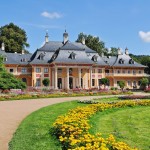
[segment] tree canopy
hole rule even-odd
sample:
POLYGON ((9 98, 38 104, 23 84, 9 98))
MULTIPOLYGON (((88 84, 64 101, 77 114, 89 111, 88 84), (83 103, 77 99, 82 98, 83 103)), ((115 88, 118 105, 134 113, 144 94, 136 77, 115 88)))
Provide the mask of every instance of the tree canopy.
MULTIPOLYGON (((29 47, 29 44, 27 42, 27 36, 25 31, 16 25, 15 25, 12 23, 9 24, 4 26, 3 25, 0 29, 0 46, 3 42, 5 45, 5 50, 6 52, 10 52, 15 53, 13 52, 21 53, 22 49, 26 49, 24 48, 29 47)), ((26 52, 28 52, 27 50, 26 52)))
POLYGON ((81 34, 78 34, 78 38, 77 38, 76 42, 82 42, 82 39, 84 36, 85 40, 85 44, 90 48, 94 50, 101 55, 102 53, 106 54, 108 51, 105 47, 105 43, 98 38, 100 37, 96 37, 89 34, 89 35, 83 33, 79 33, 81 34))

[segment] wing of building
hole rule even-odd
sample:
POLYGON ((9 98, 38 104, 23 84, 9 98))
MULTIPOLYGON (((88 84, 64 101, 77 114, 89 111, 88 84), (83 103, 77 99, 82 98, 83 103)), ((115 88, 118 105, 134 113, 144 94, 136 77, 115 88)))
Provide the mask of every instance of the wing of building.
POLYGON ((125 49, 125 53, 122 53, 118 48, 118 55, 110 57, 103 56, 99 56, 99 54, 85 45, 85 38, 82 39, 82 43, 74 42, 70 42, 68 37, 68 33, 66 31, 63 35, 63 41, 48 41, 48 34, 46 34, 45 39, 45 43, 42 47, 38 49, 32 54, 24 54, 23 50, 21 54, 15 53, 6 53, 4 44, 3 42, 2 46, 0 50, 0 55, 2 55, 4 59, 4 63, 8 71, 13 74, 18 78, 22 79, 23 81, 27 83, 27 86, 38 87, 43 87, 42 82, 44 78, 49 78, 50 82, 50 89, 68 89, 81 88, 85 89, 94 88, 98 88, 100 84, 100 79, 106 77, 110 80, 110 86, 118 87, 118 81, 124 80, 127 88, 139 88, 140 84, 140 79, 147 75, 144 73, 144 69, 146 66, 141 65, 136 62, 129 56, 128 49, 125 49))

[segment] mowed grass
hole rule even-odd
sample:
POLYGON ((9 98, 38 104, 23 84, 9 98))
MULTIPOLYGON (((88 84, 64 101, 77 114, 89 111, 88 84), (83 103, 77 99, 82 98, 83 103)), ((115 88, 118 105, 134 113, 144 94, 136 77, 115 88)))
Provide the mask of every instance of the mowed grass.
POLYGON ((93 116, 90 120, 90 125, 91 123, 92 127, 90 131, 92 134, 101 133, 103 137, 108 137, 109 134, 113 134, 116 138, 119 141, 123 141, 127 143, 132 147, 136 147, 143 150, 149 150, 150 148, 150 107, 148 106, 135 106, 137 107, 132 107, 120 108, 110 109, 103 112, 99 112, 93 116))
POLYGON ((25 119, 23 121, 20 125, 9 144, 9 150, 60 150, 62 149, 61 146, 58 141, 54 136, 51 136, 50 132, 50 128, 51 128, 54 122, 57 118, 58 116, 63 115, 69 111, 69 109, 72 109, 78 106, 85 106, 85 104, 78 103, 77 101, 74 101, 70 102, 66 102, 53 105, 46 107, 34 112, 31 114, 25 119))

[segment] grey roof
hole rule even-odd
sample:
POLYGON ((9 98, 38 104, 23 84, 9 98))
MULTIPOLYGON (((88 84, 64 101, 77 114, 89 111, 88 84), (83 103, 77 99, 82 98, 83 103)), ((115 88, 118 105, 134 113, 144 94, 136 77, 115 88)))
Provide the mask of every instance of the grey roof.
POLYGON ((63 46, 63 42, 55 41, 49 41, 49 42, 44 44, 41 48, 37 49, 40 51, 49 51, 54 52, 58 49, 63 46))
POLYGON ((68 50, 59 50, 59 51, 55 59, 51 61, 53 61, 55 63, 72 63, 79 64, 77 63, 84 64, 93 64, 93 60, 92 62, 87 56, 85 52, 85 51, 68 50), (72 52, 75 54, 75 59, 72 59, 69 57, 72 52))
POLYGON ((13 53, 7 53, 4 51, 0 50, 0 54, 3 54, 1 55, 7 58, 7 61, 3 62, 6 64, 19 64, 17 65, 22 64, 26 64, 30 63, 28 62, 30 59, 32 55, 33 54, 27 54, 13 53))
POLYGON ((84 48, 77 45, 76 44, 69 41, 67 42, 59 49, 64 50, 70 50, 83 51, 84 49, 84 48))
POLYGON ((135 63, 131 64, 128 62, 133 59, 128 55, 124 53, 122 54, 117 56, 113 56, 109 58, 107 57, 102 58, 105 60, 103 61, 107 61, 110 66, 119 67, 134 67, 132 68, 137 67, 147 67, 138 63, 133 60, 134 62, 135 63), (121 60, 125 63, 120 63, 120 61, 121 60))
POLYGON ((103 61, 110 66, 114 66, 113 65, 116 61, 117 60, 117 56, 108 56, 110 57, 105 56, 101 58, 103 59, 103 61))
POLYGON ((86 53, 97 53, 97 52, 91 49, 85 45, 81 43, 77 42, 73 42, 73 44, 85 50, 86 53))
POLYGON ((97 62, 92 61, 94 62, 93 63, 97 64, 98 65, 107 66, 108 64, 103 61, 105 60, 101 59, 103 58, 99 56, 98 53, 87 53, 87 55, 91 61, 93 57, 96 56, 97 56, 97 62))
POLYGON ((49 62, 52 57, 54 53, 55 52, 49 51, 45 51, 37 50, 32 56, 30 60, 30 64, 45 64, 49 63, 49 62), (43 59, 40 59, 41 54, 43 57, 43 59))

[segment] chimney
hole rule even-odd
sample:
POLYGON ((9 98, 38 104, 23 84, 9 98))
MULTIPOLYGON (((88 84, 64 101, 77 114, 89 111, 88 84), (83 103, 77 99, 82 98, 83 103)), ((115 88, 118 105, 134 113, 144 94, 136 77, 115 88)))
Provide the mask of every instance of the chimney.
POLYGON ((46 33, 45 39, 45 43, 48 43, 49 41, 48 37, 49 38, 47 31, 46 33))
POLYGON ((122 49, 118 48, 118 55, 121 55, 121 50, 122 49))
POLYGON ((63 43, 65 44, 68 40, 68 32, 67 34, 66 29, 64 34, 63 32, 63 43))
POLYGON ((6 44, 2 43, 1 50, 5 51, 5 45, 6 44))
POLYGON ((129 55, 129 52, 127 47, 126 46, 125 53, 127 55, 129 55))
POLYGON ((21 54, 25 54, 25 49, 24 51, 23 49, 21 54))
POLYGON ((83 35, 82 40, 82 44, 85 45, 85 37, 83 35))

